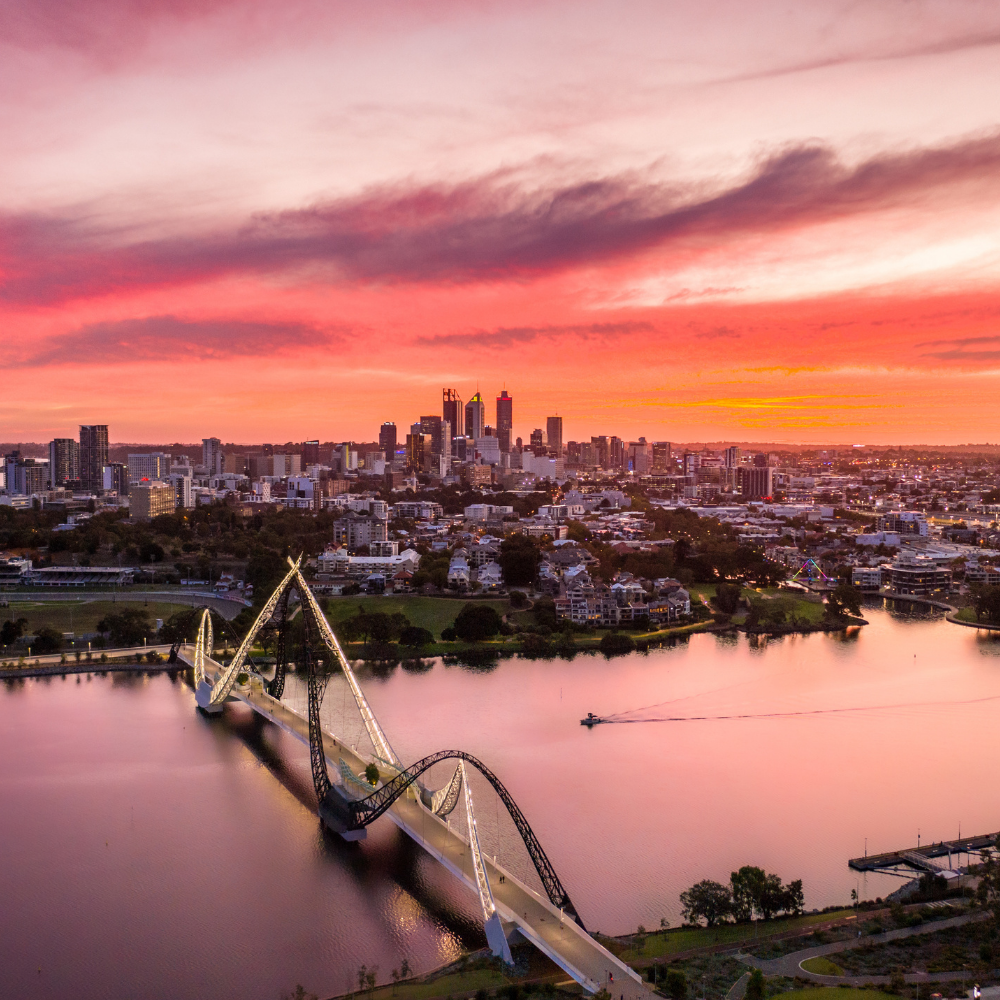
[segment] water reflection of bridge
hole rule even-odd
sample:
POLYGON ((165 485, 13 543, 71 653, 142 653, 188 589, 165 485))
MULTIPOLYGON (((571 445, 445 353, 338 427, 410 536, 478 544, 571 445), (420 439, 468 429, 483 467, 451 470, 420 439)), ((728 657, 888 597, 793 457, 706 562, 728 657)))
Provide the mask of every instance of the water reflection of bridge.
POLYGON ((462 750, 444 750, 406 766, 398 759, 372 711, 338 641, 295 563, 269 600, 227 666, 215 660, 211 615, 205 610, 195 643, 179 647, 177 658, 193 669, 198 707, 209 713, 221 712, 226 702, 239 701, 310 748, 312 774, 322 822, 347 840, 363 839, 368 825, 384 815, 478 895, 487 939, 493 953, 511 961, 509 942, 527 939, 591 993, 609 985, 614 995, 637 1000, 651 993, 639 976, 591 937, 532 829, 501 781, 484 763, 462 750), (545 895, 534 890, 481 850, 467 770, 472 767, 490 783, 513 821, 540 879, 545 895), (352 747, 321 727, 320 709, 330 669, 339 668, 352 692, 373 748, 371 755, 352 747), (302 607, 305 637, 302 657, 308 676, 308 711, 305 717, 284 701, 287 625, 291 617, 289 603, 296 594, 302 607), (255 669, 248 655, 261 630, 273 629, 277 652, 274 678, 267 679, 255 669), (453 776, 441 789, 429 789, 423 780, 430 768, 444 761, 457 761, 453 776), (461 801, 464 805, 465 824, 452 824, 450 815, 461 801), (372 764, 379 773, 373 786, 364 773, 372 764))

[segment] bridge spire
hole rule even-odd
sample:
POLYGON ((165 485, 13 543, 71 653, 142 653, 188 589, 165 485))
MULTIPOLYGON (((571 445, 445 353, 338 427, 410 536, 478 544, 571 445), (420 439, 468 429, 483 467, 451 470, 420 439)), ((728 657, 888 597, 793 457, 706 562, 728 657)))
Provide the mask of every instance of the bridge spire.
POLYGON ((238 675, 243 667, 249 652, 259 632, 272 615, 285 591, 297 576, 302 556, 291 564, 291 568, 266 603, 237 650, 228 668, 224 670, 216 683, 210 689, 205 686, 197 692, 196 698, 198 706, 210 712, 218 712, 230 693, 238 675))
POLYGON ((296 564, 294 570, 303 604, 308 604, 318 628, 323 642, 336 658, 353 693, 363 721, 377 756, 385 763, 393 766, 400 771, 404 767, 396 755, 369 705, 338 640, 296 564))
POLYGON ((483 915, 486 937, 494 956, 502 958, 509 966, 513 964, 510 948, 494 900, 485 866, 482 857, 474 811, 471 790, 467 777, 464 760, 460 760, 459 765, 464 792, 468 829, 468 836, 473 867, 483 915))

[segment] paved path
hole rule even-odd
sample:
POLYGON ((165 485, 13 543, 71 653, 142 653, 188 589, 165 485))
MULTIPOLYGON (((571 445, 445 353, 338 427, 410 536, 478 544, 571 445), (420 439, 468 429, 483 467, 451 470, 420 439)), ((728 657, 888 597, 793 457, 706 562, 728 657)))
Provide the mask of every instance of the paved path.
MULTIPOLYGON (((831 985, 841 984, 860 985, 867 983, 888 983, 891 977, 884 975, 839 976, 824 976, 809 972, 801 968, 801 963, 810 958, 829 955, 863 946, 871 946, 918 935, 931 933, 988 918, 988 914, 978 911, 946 919, 927 922, 915 927, 897 929, 858 938, 852 938, 798 951, 775 959, 765 960, 741 953, 736 956, 741 962, 761 970, 767 975, 778 975, 791 978, 800 977, 819 983, 831 985)), ((956 972, 931 974, 925 973, 912 973, 905 976, 906 982, 950 981, 963 974, 960 969, 956 972)))

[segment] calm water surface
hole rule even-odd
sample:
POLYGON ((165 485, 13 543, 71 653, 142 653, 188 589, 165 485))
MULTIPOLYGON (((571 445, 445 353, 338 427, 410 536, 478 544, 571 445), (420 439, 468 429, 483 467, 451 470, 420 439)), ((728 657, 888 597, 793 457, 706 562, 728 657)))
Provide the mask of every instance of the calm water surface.
MULTIPOLYGON (((402 760, 445 748, 463 748, 482 758, 506 784, 536 831, 588 927, 614 933, 678 918, 678 892, 703 877, 725 881, 733 868, 749 862, 804 882, 808 907, 845 901, 854 887, 865 897, 883 895, 898 883, 889 876, 861 878, 845 866, 850 856, 915 843, 1000 828, 994 769, 1000 756, 1000 640, 946 623, 935 613, 902 615, 872 607, 869 626, 852 635, 792 637, 753 644, 744 637, 695 636, 671 649, 612 660, 578 655, 572 662, 507 660, 491 671, 434 664, 426 671, 360 672, 371 703, 402 760), (628 723, 587 729, 578 724, 587 711, 636 719, 746 715, 759 718, 628 723)), ((219 722, 198 717, 189 688, 162 677, 29 680, 0 688, 0 995, 24 997, 278 997, 299 982, 323 996, 348 990, 361 963, 379 965, 381 981, 406 956, 415 970, 431 968, 480 941, 476 900, 382 819, 359 846, 322 836, 315 818, 306 749, 234 708, 219 722)), ((476 778, 473 788, 484 849, 520 874, 531 874, 522 846, 493 794, 476 778)), ((341 680, 332 680, 323 706, 329 727, 362 745, 364 734, 341 680)), ((302 687, 291 683, 286 699, 304 705, 302 687)))

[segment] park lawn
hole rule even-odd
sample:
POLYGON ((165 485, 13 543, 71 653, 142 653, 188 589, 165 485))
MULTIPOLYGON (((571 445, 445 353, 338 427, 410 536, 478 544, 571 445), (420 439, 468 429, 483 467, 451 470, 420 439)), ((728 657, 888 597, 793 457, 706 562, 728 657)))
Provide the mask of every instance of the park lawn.
POLYGON ((713 928, 699 927, 684 927, 646 934, 642 955, 634 953, 628 946, 618 951, 625 956, 649 960, 722 944, 739 944, 755 940, 761 941, 778 934, 784 934, 800 930, 805 933, 813 926, 834 921, 849 915, 854 911, 846 909, 818 914, 809 914, 753 924, 724 924, 713 928))
POLYGON ((809 987, 799 990, 793 990, 784 995, 797 1000, 893 1000, 892 995, 878 990, 854 988, 835 986, 809 987))
POLYGON ((845 972, 841 967, 829 959, 823 956, 816 956, 805 960, 801 963, 801 967, 806 971, 817 975, 832 976, 844 976, 845 972))
MULTIPOLYGON (((360 606, 369 612, 382 612, 388 614, 403 613, 413 625, 430 630, 436 638, 440 636, 441 631, 452 624, 466 602, 460 599, 411 595, 386 595, 382 596, 365 596, 328 598, 328 619, 336 631, 337 623, 355 616, 360 606)), ((502 615, 508 611, 509 603, 504 599, 476 601, 493 607, 502 615)))
POLYGON ((974 607, 969 606, 960 609, 954 616, 957 620, 972 623, 977 623, 977 619, 974 607))
POLYGON ((794 607, 792 614, 813 623, 821 621, 826 613, 826 607, 821 598, 811 595, 804 595, 796 591, 782 590, 778 588, 763 588, 759 593, 766 599, 787 598, 794 602, 794 607))
POLYGON ((97 623, 108 614, 121 611, 126 608, 138 609, 146 613, 153 624, 157 618, 168 619, 177 612, 193 610, 190 605, 155 602, 95 600, 40 602, 11 602, 8 608, 0 608, 0 622, 23 617, 27 620, 29 633, 34 633, 38 628, 47 627, 60 632, 73 632, 78 635, 97 631, 97 623))

